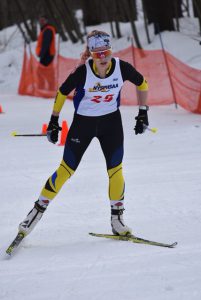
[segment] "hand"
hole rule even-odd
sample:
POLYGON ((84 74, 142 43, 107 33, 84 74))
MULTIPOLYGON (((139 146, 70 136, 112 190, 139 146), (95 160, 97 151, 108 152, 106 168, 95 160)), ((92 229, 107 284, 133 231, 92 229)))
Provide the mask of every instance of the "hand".
POLYGON ((62 129, 59 125, 58 121, 59 117, 57 116, 52 115, 47 129, 47 137, 48 141, 54 144, 58 141, 58 137, 59 131, 63 130, 62 129))
POLYGON ((136 136, 138 134, 142 134, 145 130, 148 125, 149 125, 148 118, 147 109, 139 109, 139 112, 137 117, 135 117, 136 123, 135 128, 134 128, 136 136))

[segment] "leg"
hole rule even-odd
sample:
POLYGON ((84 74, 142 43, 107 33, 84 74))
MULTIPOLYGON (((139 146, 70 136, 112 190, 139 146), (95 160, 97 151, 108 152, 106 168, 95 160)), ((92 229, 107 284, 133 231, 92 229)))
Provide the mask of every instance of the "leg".
POLYGON ((71 169, 65 162, 63 159, 58 169, 54 172, 52 176, 49 177, 44 187, 43 188, 39 197, 39 201, 41 206, 43 207, 47 207, 47 206, 51 200, 53 200, 55 197, 59 192, 66 181, 74 174, 75 170, 71 169))
POLYGON ((73 175, 79 164, 83 155, 91 141, 93 137, 93 133, 89 129, 88 123, 80 121, 80 117, 76 117, 73 122, 72 126, 70 128, 67 138, 62 161, 59 167, 47 181, 41 192, 39 199, 41 202, 40 204, 43 206, 48 204, 59 192, 62 187, 67 180, 73 175), (42 201, 44 202, 42 205, 42 201))
POLYGON ((40 194, 38 201, 36 201, 34 207, 29 213, 25 219, 19 224, 19 231, 24 233, 26 235, 30 233, 42 217, 42 216, 50 202, 57 194, 60 190, 64 183, 73 175, 74 171, 62 160, 62 161, 59 167, 54 173, 47 181, 40 194))
MULTIPOLYGON (((110 116, 110 120, 108 120, 107 128, 103 133, 103 134, 98 137, 101 145, 102 150, 105 156, 108 173, 109 181, 109 196, 111 207, 111 224, 113 233, 122 235, 131 234, 131 229, 127 227, 124 223, 123 219, 124 203, 124 192, 125 186, 123 174, 122 170, 123 150, 123 132, 120 114, 117 112, 110 116)), ((105 125, 107 122, 104 122, 105 125)))
POLYGON ((83 155, 91 141, 93 137, 93 131, 89 129, 94 127, 90 125, 86 120, 76 116, 75 117, 69 131, 64 151, 63 159, 58 169, 48 179, 42 190, 40 195, 38 201, 36 201, 34 207, 27 216, 24 221, 20 223, 19 227, 19 231, 23 232, 26 235, 30 233, 41 218, 44 212, 49 204, 55 197, 59 192, 66 181, 73 175, 79 164, 83 155))

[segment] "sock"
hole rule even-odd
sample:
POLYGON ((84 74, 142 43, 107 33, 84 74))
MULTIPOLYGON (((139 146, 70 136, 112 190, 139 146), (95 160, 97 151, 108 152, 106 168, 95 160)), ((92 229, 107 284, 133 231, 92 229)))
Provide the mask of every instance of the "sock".
POLYGON ((120 209, 124 209, 124 203, 123 199, 121 200, 110 200, 111 209, 120 210, 120 209))
POLYGON ((38 201, 37 202, 41 207, 46 208, 47 208, 48 204, 49 206, 50 200, 45 197, 41 195, 40 194, 38 201))

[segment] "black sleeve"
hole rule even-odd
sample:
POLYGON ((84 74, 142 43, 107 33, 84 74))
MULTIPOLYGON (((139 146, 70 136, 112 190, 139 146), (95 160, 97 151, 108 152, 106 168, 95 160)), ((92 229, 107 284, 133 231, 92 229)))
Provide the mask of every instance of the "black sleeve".
POLYGON ((63 95, 67 95, 77 87, 80 86, 84 86, 86 78, 86 68, 85 64, 83 64, 75 69, 67 78, 60 87, 59 89, 60 91, 63 95))
POLYGON ((53 33, 51 29, 46 29, 44 32, 43 37, 41 50, 40 55, 41 59, 42 58, 48 53, 50 46, 53 36, 53 33))
POLYGON ((122 75, 123 81, 125 81, 127 80, 138 86, 140 86, 143 82, 144 78, 142 74, 141 74, 129 63, 122 60, 120 60, 120 67, 122 75))

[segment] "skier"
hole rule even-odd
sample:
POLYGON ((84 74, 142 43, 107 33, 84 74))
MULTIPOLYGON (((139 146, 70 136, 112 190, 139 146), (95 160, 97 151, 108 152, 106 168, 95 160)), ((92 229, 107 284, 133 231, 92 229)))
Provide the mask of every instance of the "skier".
POLYGON ((120 94, 124 81, 128 80, 132 83, 137 86, 137 93, 139 105, 139 111, 134 130, 136 135, 143 133, 148 125, 147 104, 147 97, 148 85, 145 78, 130 64, 117 58, 112 56, 112 52, 110 36, 106 32, 94 30, 87 36, 87 46, 81 58, 82 63, 71 73, 60 87, 56 96, 50 121, 47 130, 47 137, 50 142, 55 144, 58 140, 58 135, 61 128, 58 123, 59 115, 68 94, 75 89, 73 101, 75 109, 74 117, 67 137, 62 160, 57 170, 50 176, 42 189, 40 195, 33 208, 24 220, 19 224, 19 231, 25 235, 30 233, 41 218, 47 207, 59 192, 66 181, 73 175, 77 168, 85 151, 94 137, 98 139, 105 158, 109 180, 109 196, 111 208, 111 222, 112 232, 116 235, 129 235, 133 232, 124 222, 123 218, 124 206, 124 180, 122 172, 123 149, 123 131, 121 117, 119 109, 120 103, 120 94))

